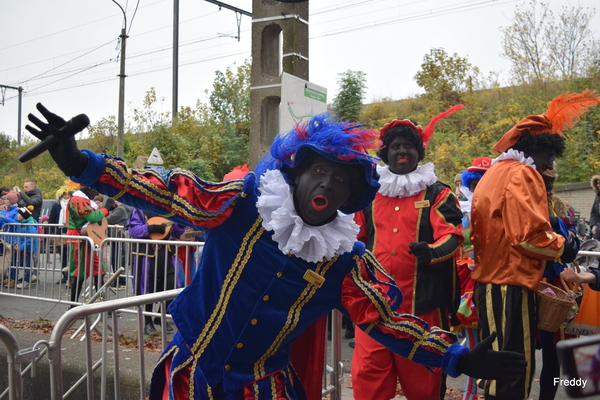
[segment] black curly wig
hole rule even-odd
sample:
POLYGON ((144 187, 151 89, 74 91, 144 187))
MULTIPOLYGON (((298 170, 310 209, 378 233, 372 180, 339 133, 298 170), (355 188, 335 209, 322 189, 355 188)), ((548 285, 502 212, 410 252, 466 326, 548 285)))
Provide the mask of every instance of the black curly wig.
POLYGON ((513 147, 511 148, 520 151, 528 155, 538 152, 548 152, 555 155, 560 158, 563 154, 566 146, 564 137, 557 134, 546 133, 533 135, 526 130, 513 147))
MULTIPOLYGON (((397 125, 387 131, 382 140, 382 147, 377 152, 377 156, 380 157, 385 164, 389 165, 388 156, 388 152, 389 146, 397 137, 401 137, 407 140, 413 144, 417 150, 418 154, 418 163, 424 158, 425 153, 422 139, 418 132, 412 127, 405 125, 397 125)), ((414 125, 418 125, 417 123, 411 120, 414 125)))

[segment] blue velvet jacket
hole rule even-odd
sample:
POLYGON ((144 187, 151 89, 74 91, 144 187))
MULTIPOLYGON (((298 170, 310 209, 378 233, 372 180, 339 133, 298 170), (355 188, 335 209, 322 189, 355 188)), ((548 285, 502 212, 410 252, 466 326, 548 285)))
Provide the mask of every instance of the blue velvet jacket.
POLYGON ((85 151, 89 158, 88 168, 80 177, 72 179, 128 204, 169 218, 178 223, 209 228, 200 266, 192 282, 173 302, 169 308, 179 331, 162 356, 153 379, 150 398, 161 398, 163 385, 169 385, 170 396, 174 398, 179 374, 186 375, 185 385, 192 399, 219 398, 215 396, 216 388, 225 393, 237 393, 288 367, 290 362, 289 347, 292 340, 317 319, 336 308, 349 317, 362 329, 400 355, 432 368, 440 368, 451 376, 458 376, 457 361, 468 349, 455 343, 457 338, 452 334, 434 327, 430 329, 425 322, 411 315, 395 314, 393 303, 401 301, 399 289, 361 242, 355 243, 352 251, 314 263, 281 252, 270 231, 265 230, 255 204, 259 195, 255 174, 251 173, 243 179, 219 183, 204 182, 185 170, 170 170, 163 176, 149 169, 129 169, 118 159, 85 151), (372 273, 377 270, 387 277, 387 282, 379 282, 372 273), (165 365, 170 378, 165 379, 165 365))

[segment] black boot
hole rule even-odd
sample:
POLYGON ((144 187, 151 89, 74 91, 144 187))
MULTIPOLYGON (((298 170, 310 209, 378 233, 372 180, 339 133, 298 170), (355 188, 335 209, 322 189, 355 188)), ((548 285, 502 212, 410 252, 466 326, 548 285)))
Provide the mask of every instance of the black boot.
MULTIPOLYGON (((161 326, 162 322, 161 318, 159 317, 155 317, 154 320, 154 324, 161 326)), ((173 331, 173 327, 167 322, 166 323, 166 330, 167 332, 171 332, 173 331)))
POLYGON ((153 323, 151 322, 150 322, 146 324, 144 328, 144 334, 148 336, 155 334, 159 334, 158 333, 153 323))

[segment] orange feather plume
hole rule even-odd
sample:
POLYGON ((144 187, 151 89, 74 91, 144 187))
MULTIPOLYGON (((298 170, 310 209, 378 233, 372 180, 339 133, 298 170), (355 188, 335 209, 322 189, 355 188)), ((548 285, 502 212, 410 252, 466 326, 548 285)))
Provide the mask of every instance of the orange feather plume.
POLYGON ((581 115, 586 112, 588 108, 600 103, 600 97, 596 96, 596 91, 588 89, 580 93, 565 93, 553 99, 550 104, 546 114, 552 123, 552 128, 551 132, 562 135, 563 129, 572 128, 579 119, 581 115))

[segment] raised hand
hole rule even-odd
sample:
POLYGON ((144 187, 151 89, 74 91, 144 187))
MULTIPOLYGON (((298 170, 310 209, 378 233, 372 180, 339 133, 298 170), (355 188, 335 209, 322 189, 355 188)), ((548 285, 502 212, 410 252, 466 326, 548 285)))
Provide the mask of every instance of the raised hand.
POLYGON ((409 244, 409 249, 408 254, 414 254, 417 261, 419 267, 423 267, 429 265, 431 262, 432 257, 431 252, 429 245, 425 242, 413 242, 409 244))
POLYGON ((36 107, 48 123, 42 121, 33 114, 29 114, 28 118, 37 128, 27 125, 25 129, 42 141, 35 145, 20 157, 21 162, 25 162, 47 150, 49 151, 53 159, 64 173, 68 176, 77 176, 81 175, 87 166, 87 158, 77 147, 74 135, 82 130, 89 125, 89 118, 83 114, 81 114, 68 121, 46 109, 40 102, 36 107))
POLYGON ((457 368, 459 372, 477 378, 495 380, 493 379, 513 380, 517 379, 525 374, 527 363, 523 354, 510 351, 495 351, 491 350, 493 341, 496 339, 496 332, 491 332, 493 333, 469 351, 459 360, 457 368))

